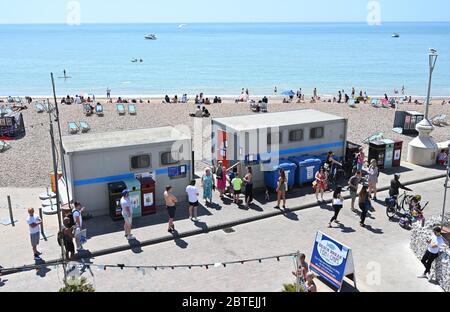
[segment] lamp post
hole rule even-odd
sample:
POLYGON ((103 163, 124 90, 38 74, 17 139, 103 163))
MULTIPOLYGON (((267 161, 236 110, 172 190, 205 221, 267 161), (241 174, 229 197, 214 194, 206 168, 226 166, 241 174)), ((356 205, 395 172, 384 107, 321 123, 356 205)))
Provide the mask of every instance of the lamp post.
POLYGON ((438 56, 437 50, 431 48, 428 55, 429 59, 429 75, 428 88, 425 109, 424 119, 416 125, 416 130, 418 131, 419 135, 410 142, 408 148, 408 154, 407 161, 416 165, 429 166, 435 165, 436 161, 436 153, 438 149, 437 145, 429 134, 435 129, 433 125, 428 118, 429 107, 431 95, 431 88, 432 76, 438 56))

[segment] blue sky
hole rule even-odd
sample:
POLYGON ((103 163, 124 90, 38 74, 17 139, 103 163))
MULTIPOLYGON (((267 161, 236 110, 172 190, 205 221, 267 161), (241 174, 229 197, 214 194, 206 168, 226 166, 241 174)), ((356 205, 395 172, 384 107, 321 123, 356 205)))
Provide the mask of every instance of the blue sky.
POLYGON ((177 23, 208 22, 347 22, 366 21, 369 14, 374 13, 373 8, 368 10, 368 3, 373 2, 379 2, 381 22, 398 21, 450 21, 450 0, 380 0, 376 1, 364 0, 0 0, 0 23, 66 23, 68 14, 75 12, 67 7, 70 1, 80 2, 80 23, 158 23, 173 22, 177 23))

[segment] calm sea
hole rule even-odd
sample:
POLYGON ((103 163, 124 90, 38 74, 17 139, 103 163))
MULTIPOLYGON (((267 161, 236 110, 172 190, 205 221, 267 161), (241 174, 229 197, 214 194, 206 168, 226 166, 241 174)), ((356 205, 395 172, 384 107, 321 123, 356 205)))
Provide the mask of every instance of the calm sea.
POLYGON ((370 26, 364 23, 319 23, 315 24, 293 23, 261 23, 257 24, 189 24, 181 27, 177 24, 119 24, 71 26, 65 25, 0 25, 0 95, 47 95, 52 92, 49 72, 54 72, 56 77, 61 77, 64 68, 72 79, 57 79, 57 94, 85 93, 103 95, 109 86, 114 94, 195 94, 202 91, 207 94, 235 95, 240 93, 241 88, 249 88, 251 94, 273 94, 274 85, 280 90, 301 88, 309 95, 316 86, 321 94, 335 94, 340 88, 350 92, 351 87, 367 90, 369 94, 391 93, 394 88, 400 89, 404 84, 408 94, 425 96, 428 82, 428 48, 434 47, 440 54, 433 78, 433 95, 450 95, 450 23, 387 23, 380 26, 370 26), (150 33, 156 34, 157 40, 145 40, 144 36, 150 33), (142 63, 131 63, 132 58, 144 59, 142 63), (391 38, 394 32, 400 33, 400 38, 391 38))

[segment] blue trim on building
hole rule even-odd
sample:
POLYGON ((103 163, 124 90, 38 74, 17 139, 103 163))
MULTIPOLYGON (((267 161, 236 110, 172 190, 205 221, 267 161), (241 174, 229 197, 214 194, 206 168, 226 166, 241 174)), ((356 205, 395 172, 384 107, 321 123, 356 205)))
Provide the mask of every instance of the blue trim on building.
POLYGON ((340 142, 335 142, 324 144, 305 146, 288 149, 280 150, 279 149, 278 153, 274 152, 268 153, 262 153, 260 154, 261 158, 266 159, 267 159, 273 156, 278 156, 291 154, 300 153, 311 152, 311 151, 327 149, 339 147, 344 147, 346 142, 342 141, 338 141, 340 142))
MULTIPOLYGON (((110 176, 96 178, 77 180, 74 181, 74 186, 79 186, 95 184, 99 183, 116 182, 118 181, 130 179, 135 177, 135 173, 128 173, 126 174, 125 174, 110 176)), ((159 169, 154 169, 153 172, 157 175, 168 175, 168 168, 157 168, 159 169)), ((186 164, 186 172, 187 174, 190 169, 190 165, 186 164)))

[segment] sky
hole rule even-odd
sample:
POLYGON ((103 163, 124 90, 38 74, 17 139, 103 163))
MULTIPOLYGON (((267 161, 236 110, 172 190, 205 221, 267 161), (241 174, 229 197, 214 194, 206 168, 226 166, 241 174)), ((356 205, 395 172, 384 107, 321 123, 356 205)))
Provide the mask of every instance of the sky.
POLYGON ((45 23, 65 23, 69 21, 83 23, 183 23, 206 22, 364 22, 368 20, 378 20, 382 23, 396 21, 450 21, 450 0, 444 0, 0 0, 0 24, 45 23))

